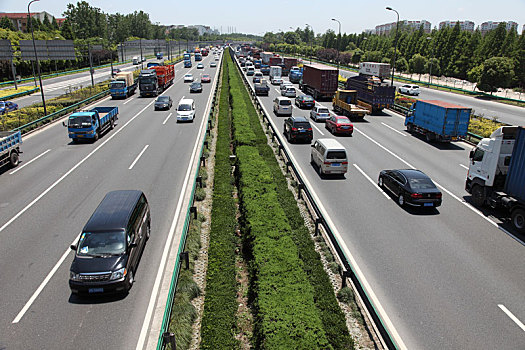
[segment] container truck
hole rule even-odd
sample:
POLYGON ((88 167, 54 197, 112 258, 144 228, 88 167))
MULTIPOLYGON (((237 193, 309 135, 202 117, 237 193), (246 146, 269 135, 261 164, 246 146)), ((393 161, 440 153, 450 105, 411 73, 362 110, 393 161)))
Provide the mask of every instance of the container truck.
POLYGON ((375 76, 381 79, 388 79, 390 76, 390 64, 386 63, 368 62, 361 62, 359 66, 359 75, 375 76))
POLYGON ((282 68, 279 66, 270 66, 269 77, 271 82, 274 78, 278 78, 282 77, 282 68))
POLYGON ((283 63, 282 58, 278 56, 272 56, 274 57, 270 57, 269 61, 269 65, 271 66, 275 66, 280 65, 283 63))
POLYGON ((270 58, 273 57, 273 53, 271 52, 262 52, 261 55, 262 63, 269 66, 270 58))
POLYGON ((283 70, 283 75, 288 75, 290 72, 292 67, 297 66, 298 62, 298 59, 296 58, 285 57, 283 60, 284 67, 283 70))
POLYGON ((359 76, 348 77, 346 84, 346 90, 357 90, 357 104, 362 107, 368 110, 370 114, 376 113, 381 111, 385 108, 388 108, 394 104, 395 96, 395 86, 390 86, 386 83, 382 82, 379 78, 365 75, 359 75, 359 76))
POLYGON ((110 93, 113 99, 120 97, 125 98, 134 94, 136 90, 138 82, 134 80, 133 72, 120 72, 115 75, 115 79, 111 81, 110 86, 110 93))
POLYGON ((11 167, 16 167, 19 163, 19 154, 22 153, 19 148, 19 146, 22 142, 21 133, 20 131, 6 131, 4 132, 0 132, 0 167, 1 167, 7 164, 11 167))
POLYGON ((483 138, 469 154, 470 162, 465 185, 466 191, 472 195, 472 203, 479 207, 487 205, 493 208, 503 209, 511 219, 511 224, 518 233, 525 234, 525 128, 516 126, 503 126, 494 131, 489 138, 483 138))
POLYGON ((159 91, 156 71, 153 69, 149 69, 145 70, 142 70, 138 78, 140 97, 149 96, 157 96, 159 91))
POLYGON ((73 142, 77 142, 82 139, 90 139, 94 141, 98 140, 99 137, 104 131, 113 129, 118 116, 118 107, 94 107, 93 109, 86 111, 75 112, 68 117, 67 124, 63 121, 63 125, 68 128, 68 132, 69 138, 71 138, 73 142))
POLYGON ((354 119, 362 120, 366 114, 367 110, 356 105, 357 101, 357 91, 353 90, 337 90, 335 95, 332 101, 332 105, 335 112, 341 115, 344 115, 354 119))
POLYGON ((467 135, 470 118, 472 109, 442 101, 434 100, 417 100, 406 113, 405 124, 409 133, 418 133, 424 135, 429 142, 432 141, 446 142, 455 141, 467 135))
POLYGON ((333 96, 337 90, 338 86, 338 72, 336 68, 330 66, 319 64, 305 64, 303 67, 303 75, 302 79, 299 83, 299 87, 303 92, 312 96, 317 100, 324 98, 332 99, 333 96))
POLYGON ((158 66, 152 67, 156 72, 158 89, 160 94, 163 91, 173 83, 175 75, 174 65, 167 65, 165 66, 158 66))

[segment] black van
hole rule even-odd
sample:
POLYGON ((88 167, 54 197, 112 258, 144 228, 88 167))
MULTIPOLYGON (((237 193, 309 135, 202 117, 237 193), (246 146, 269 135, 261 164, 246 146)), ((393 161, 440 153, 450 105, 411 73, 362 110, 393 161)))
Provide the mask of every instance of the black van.
POLYGON ((127 292, 133 285, 135 271, 146 242, 150 234, 150 211, 144 192, 135 190, 120 190, 107 193, 83 229, 77 245, 72 245, 71 249, 75 251, 75 256, 71 266, 69 283, 71 290, 74 294, 96 294, 110 292, 127 292))

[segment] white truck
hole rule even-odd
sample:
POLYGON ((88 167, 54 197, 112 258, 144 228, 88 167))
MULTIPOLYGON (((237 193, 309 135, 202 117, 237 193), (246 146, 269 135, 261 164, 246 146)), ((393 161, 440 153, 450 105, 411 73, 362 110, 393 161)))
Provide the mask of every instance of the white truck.
POLYGON ((391 70, 390 64, 386 63, 368 62, 361 62, 359 66, 359 74, 367 76, 374 76, 379 78, 382 80, 390 77, 390 68, 391 70))
POLYGON ((278 66, 270 66, 270 74, 269 72, 270 81, 273 81, 273 79, 282 77, 282 67, 278 66))

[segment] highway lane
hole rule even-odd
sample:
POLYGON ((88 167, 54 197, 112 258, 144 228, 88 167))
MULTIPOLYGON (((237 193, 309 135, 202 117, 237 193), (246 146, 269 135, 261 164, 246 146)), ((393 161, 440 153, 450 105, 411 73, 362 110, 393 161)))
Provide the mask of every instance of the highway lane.
MULTIPOLYGON (((194 68, 183 70, 176 77, 176 82, 166 93, 174 99, 174 107, 169 111, 153 111, 152 98, 139 98, 137 93, 129 104, 126 100, 105 101, 99 105, 118 105, 120 110, 118 126, 92 144, 71 144, 63 127, 58 123, 26 139, 23 146, 27 153, 33 156, 52 150, 14 175, 6 171, 0 176, 1 226, 61 176, 96 149, 101 147, 52 190, 17 219, 0 231, 0 282, 2 311, 0 337, 0 348, 39 348, 46 349, 69 348, 87 348, 128 349, 136 346, 150 295, 193 147, 204 116, 212 84, 205 84, 203 94, 190 94, 196 101, 197 117, 194 123, 178 124, 175 118, 175 106, 183 96, 190 97, 188 85, 182 82, 182 74, 190 71, 198 77, 201 73, 194 68), (67 284, 72 254, 66 251, 105 194, 113 189, 142 189, 150 202, 152 217, 152 235, 147 244, 136 275, 136 282, 129 295, 124 298, 106 298, 83 300, 71 295, 67 284), (40 284, 66 252, 65 260, 56 267, 56 271, 18 323, 12 323, 40 284), (147 149, 136 159, 147 144, 147 149)), ((204 60, 206 67, 203 71, 215 77, 216 68, 209 68, 210 56, 204 60)))
MULTIPOLYGON (((498 121, 514 125, 522 125, 525 121, 525 108, 484 100, 479 97, 457 94, 424 87, 424 85, 420 85, 421 94, 415 98, 433 100, 442 100, 447 102, 472 108, 474 113, 489 118, 496 117, 498 121)), ((357 73, 345 70, 341 70, 340 73, 345 78, 358 75, 357 73)), ((398 87, 406 84, 395 81, 394 85, 398 87)))
MULTIPOLYGON (((403 341, 408 349, 516 349, 525 347, 525 332, 498 305, 506 306, 521 322, 525 322, 525 272, 522 268, 524 260, 524 246, 462 202, 466 170, 460 165, 467 165, 469 145, 458 143, 447 145, 433 145, 404 132, 403 119, 391 112, 383 116, 367 116, 365 122, 355 123, 354 137, 334 137, 325 129, 323 123, 314 123, 314 139, 322 137, 337 138, 348 150, 350 167, 345 179, 321 179, 310 164, 310 147, 306 144, 287 144, 293 155, 339 231, 345 244, 350 250, 403 341), (400 208, 394 199, 383 194, 375 185, 380 170, 391 168, 408 168, 412 166, 421 169, 442 187, 444 201, 442 206, 432 212, 400 208)), ((269 97, 259 97, 282 134, 282 125, 285 118, 273 115, 271 102, 278 93, 272 86, 269 97)), ((294 115, 307 115, 308 111, 294 108, 294 115)))

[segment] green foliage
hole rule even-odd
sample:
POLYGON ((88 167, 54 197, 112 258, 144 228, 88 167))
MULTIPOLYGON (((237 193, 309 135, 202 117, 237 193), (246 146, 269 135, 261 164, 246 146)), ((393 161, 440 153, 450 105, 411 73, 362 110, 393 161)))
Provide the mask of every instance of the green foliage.
POLYGON ((493 57, 486 60, 483 64, 480 76, 479 76, 477 84, 478 89, 488 92, 492 92, 497 91, 500 87, 504 88, 509 86, 514 77, 513 62, 510 58, 502 57, 493 57))
POLYGON ((423 56, 419 54, 415 54, 409 61, 409 68, 411 73, 415 73, 420 75, 420 77, 422 73, 425 73, 425 67, 427 63, 427 59, 423 56))
POLYGON ((12 22, 8 17, 5 16, 0 18, 0 28, 1 28, 14 31, 15 29, 15 28, 12 22))
POLYGON ((341 302, 347 304, 349 304, 354 301, 354 294, 351 288, 347 287, 344 287, 337 292, 337 299, 341 302))
POLYGON ((468 131, 474 134, 478 135, 482 137, 489 137, 492 133, 494 131, 505 124, 498 122, 494 119, 492 120, 484 118, 471 117, 469 125, 468 131))

